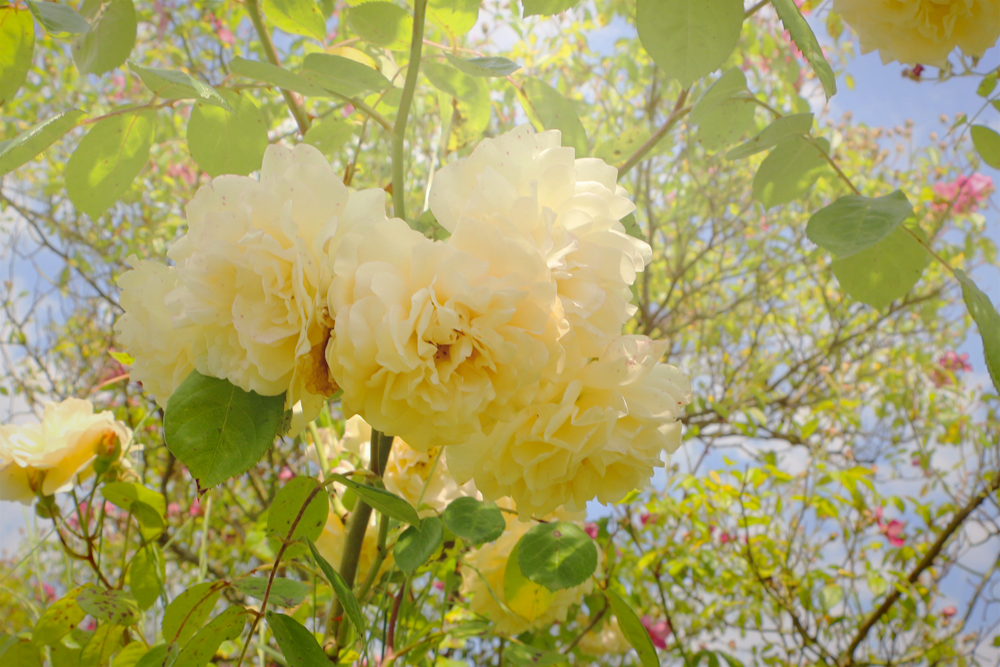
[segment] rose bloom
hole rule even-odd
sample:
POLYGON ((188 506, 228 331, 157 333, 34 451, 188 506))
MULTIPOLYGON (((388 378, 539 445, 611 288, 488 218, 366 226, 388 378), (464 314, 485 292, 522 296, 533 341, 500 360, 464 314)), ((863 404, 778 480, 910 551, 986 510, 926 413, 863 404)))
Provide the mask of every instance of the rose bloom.
MULTIPOLYGON (((321 534, 315 543, 318 553, 339 573, 346 534, 344 523, 336 513, 330 512, 326 523, 321 534)), ((378 541, 376 524, 377 514, 373 512, 370 519, 369 527, 365 534, 359 558, 356 582, 364 581, 376 557, 378 541)), ((384 572, 390 568, 393 560, 390 552, 384 560, 379 572, 384 572)))
MULTIPOLYGON (((602 622, 585 634, 577 645, 583 654, 594 656, 609 655, 620 655, 626 653, 631 649, 631 645, 620 629, 617 618, 612 618, 602 622)), ((581 614, 577 619, 577 623, 582 629, 588 625, 590 621, 586 616, 581 614)))
POLYGON ((328 310, 336 324, 325 353, 332 379, 344 390, 342 402, 345 415, 358 414, 380 432, 401 436, 416 450, 464 441, 485 422, 512 418, 518 406, 526 404, 538 387, 556 341, 548 338, 552 299, 540 301, 519 282, 494 275, 488 263, 444 243, 428 239, 399 220, 390 220, 349 235, 341 244, 333 261, 334 277, 328 293, 328 310))
MULTIPOLYGON (((448 243, 460 245, 469 252, 476 252, 464 239, 463 227, 487 227, 510 244, 520 244, 527 253, 536 254, 550 271, 567 321, 577 330, 581 352, 587 357, 597 356, 621 331, 622 326, 635 312, 630 287, 651 258, 650 245, 627 234, 620 220, 636 209, 617 183, 617 170, 596 157, 575 159, 574 149, 561 146, 561 132, 554 130, 537 133, 528 125, 522 125, 503 135, 482 141, 469 157, 450 163, 436 173, 430 193, 430 208, 441 225, 453 234, 448 243)), ((479 246, 478 252, 490 262, 497 242, 479 246)), ((486 233, 478 229, 472 236, 481 239, 486 233)))
MULTIPOLYGON (((579 604, 592 589, 593 585, 590 579, 579 586, 551 592, 551 603, 537 618, 530 621, 502 607, 496 599, 505 600, 504 580, 508 557, 511 551, 521 538, 532 527, 532 523, 519 521, 514 514, 505 513, 507 526, 505 531, 496 541, 484 544, 468 553, 461 569, 463 580, 461 593, 469 598, 469 610, 490 619, 498 632, 513 636, 533 628, 549 628, 555 623, 564 621, 570 606, 579 604)), ((560 510, 543 518, 549 520, 572 521, 582 526, 585 512, 570 512, 560 510)), ((514 505, 508 500, 501 500, 500 505, 512 509, 514 505)))
POLYGON ((950 53, 958 46, 967 56, 980 57, 1000 38, 1000 4, 995 0, 835 0, 833 8, 858 33, 862 54, 878 49, 883 65, 895 61, 906 64, 921 64, 943 67, 950 53))
POLYGON ((161 392, 175 385, 176 366, 168 364, 159 369, 147 358, 156 353, 138 333, 157 327, 162 336, 183 339, 165 347, 188 346, 193 367, 204 375, 226 379, 244 390, 272 396, 288 391, 288 406, 302 400, 306 419, 312 419, 325 397, 333 393, 323 354, 332 323, 325 311, 326 290, 331 278, 327 255, 352 228, 385 220, 385 193, 380 189, 357 192, 349 191, 317 148, 302 144, 293 149, 271 144, 265 153, 259 179, 224 174, 199 190, 186 208, 188 230, 166 253, 176 264, 176 287, 163 296, 157 290, 141 291, 152 279, 127 274, 122 279, 126 292, 122 301, 130 305, 118 329, 131 340, 126 346, 141 368, 140 374, 161 392), (161 322, 164 309, 171 315, 172 329, 161 322))
POLYGON ((543 515, 564 504, 571 511, 584 510, 587 502, 596 497, 601 503, 614 503, 651 477, 655 468, 663 466, 662 453, 675 451, 680 445, 680 426, 676 421, 683 406, 690 402, 690 382, 677 368, 657 362, 668 344, 633 335, 620 337, 610 345, 600 359, 589 363, 574 377, 552 387, 549 399, 530 406, 515 418, 448 450, 451 469, 460 482, 471 478, 487 500, 510 495, 524 515, 543 515))
POLYGON ((448 469, 446 448, 430 447, 425 453, 415 450, 398 437, 394 440, 383 478, 386 489, 407 500, 418 512, 421 517, 439 515, 455 498, 479 495, 472 481, 459 485, 448 469))
POLYGON ((45 403, 42 423, 19 426, 8 425, 0 426, 0 499, 30 504, 37 495, 52 495, 57 492, 68 490, 92 473, 92 462, 101 454, 108 455, 120 445, 122 452, 131 441, 132 431, 108 410, 95 414, 92 402, 71 398, 58 403, 45 403))

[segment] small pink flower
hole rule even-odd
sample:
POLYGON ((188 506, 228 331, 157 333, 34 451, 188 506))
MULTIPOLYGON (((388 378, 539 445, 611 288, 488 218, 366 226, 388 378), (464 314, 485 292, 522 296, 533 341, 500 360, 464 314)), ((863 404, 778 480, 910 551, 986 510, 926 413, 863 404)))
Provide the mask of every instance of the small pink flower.
POLYGON ((640 517, 640 521, 643 527, 646 527, 649 522, 652 521, 655 523, 657 515, 649 513, 643 513, 640 517))
POLYGON ((179 504, 180 503, 172 502, 167 505, 167 516, 175 516, 181 514, 181 508, 179 504))
POLYGON ((189 506, 188 513, 190 517, 196 517, 202 515, 203 511, 200 500, 196 497, 189 506))
POLYGON ((883 520, 883 511, 881 507, 877 507, 875 512, 876 520, 878 526, 880 530, 886 537, 892 547, 902 547, 905 543, 905 539, 901 536, 906 523, 894 519, 886 523, 883 520))
POLYGON ((343 107, 342 112, 342 117, 346 118, 352 115, 355 111, 355 107, 351 104, 347 104, 343 107))
POLYGON ((56 592, 53 586, 47 583, 42 583, 42 590, 44 597, 45 601, 50 601, 55 600, 56 596, 56 592))
POLYGON ((291 479, 295 476, 292 470, 288 466, 284 466, 279 472, 277 477, 279 481, 286 482, 291 479))
POLYGON ((235 41, 235 38, 232 32, 227 28, 221 26, 216 28, 216 34, 220 42, 229 46, 233 45, 235 41))
POLYGON ((436 581, 432 584, 434 588, 440 591, 444 591, 445 590, 445 586, 444 582, 438 581, 436 581))
POLYGON ((599 532, 599 526, 595 523, 586 523, 584 527, 585 532, 593 539, 597 539, 599 532))
POLYGON ((94 631, 97 626, 96 620, 90 617, 87 622, 83 624, 82 629, 86 631, 94 631))
POLYGON ((941 614, 944 618, 949 618, 957 614, 957 609, 953 606, 949 606, 942 609, 941 614))
POLYGON ((977 172, 969 176, 961 175, 957 177, 955 181, 948 183, 938 183, 933 186, 933 190, 939 201, 931 205, 933 210, 940 212, 947 210, 950 203, 951 210, 958 214, 973 212, 977 210, 982 202, 993 189, 994 185, 990 177, 977 172))
POLYGON ((657 648, 666 649, 666 639, 671 633, 671 629, 668 621, 664 620, 654 621, 649 615, 644 615, 641 619, 641 623, 649 635, 653 643, 657 648))
POLYGON ((720 535, 720 540, 721 544, 726 544, 734 539, 728 532, 722 531, 720 535))

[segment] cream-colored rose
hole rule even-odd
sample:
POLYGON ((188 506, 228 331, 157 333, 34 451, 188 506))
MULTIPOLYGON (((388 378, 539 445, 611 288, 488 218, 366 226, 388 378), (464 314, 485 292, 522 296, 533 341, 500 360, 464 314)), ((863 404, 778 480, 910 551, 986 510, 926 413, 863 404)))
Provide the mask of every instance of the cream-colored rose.
POLYGON ((980 57, 1000 39, 1000 0, 835 0, 833 8, 858 34, 863 54, 877 49, 884 65, 893 61, 909 64, 944 66, 950 53, 958 46, 967 56, 980 57))
MULTIPOLYGON (((547 628, 555 623, 564 621, 570 606, 580 603, 585 595, 591 591, 593 586, 589 579, 579 586, 553 591, 548 606, 533 620, 526 619, 501 606, 498 599, 507 604, 504 592, 504 577, 509 555, 522 536, 532 527, 532 523, 519 521, 515 515, 505 513, 507 525, 505 531, 496 541, 482 545, 466 556, 461 568, 463 577, 462 594, 469 597, 469 610, 491 619, 498 632, 513 636, 533 628, 547 628)), ((560 510, 545 517, 546 520, 572 521, 581 526, 585 516, 585 512, 569 512, 560 510)), ((511 510, 515 506, 507 498, 497 503, 511 510)))
POLYGON ((131 440, 132 431, 109 411, 94 414, 92 402, 70 398, 58 403, 45 403, 42 422, 20 426, 0 426, 0 499, 30 504, 37 495, 48 495, 67 490, 92 473, 92 464, 99 454, 111 454, 119 445, 124 452, 131 440))
MULTIPOLYGON (((346 533, 344 524, 336 513, 330 512, 322 533, 315 542, 317 549, 322 557, 336 570, 340 570, 346 533)), ((364 581, 376 558, 378 541, 376 521, 377 515, 374 511, 363 541, 358 563, 358 568, 355 581, 360 582, 364 581)), ((391 553, 385 559, 379 571, 381 573, 390 568, 393 561, 391 553)))
POLYGON ((655 468, 663 466, 663 452, 674 452, 680 444, 680 426, 676 421, 683 407, 690 401, 690 382, 677 368, 657 362, 668 345, 642 336, 621 336, 607 348, 601 358, 588 364, 577 375, 551 387, 549 396, 523 411, 511 422, 499 424, 489 433, 473 436, 467 443, 449 448, 450 468, 460 482, 471 478, 486 499, 512 496, 520 512, 528 516, 541 516, 564 504, 569 510, 584 510, 587 502, 595 498, 603 503, 614 503, 651 478, 655 468))
POLYGON ((334 279, 329 290, 328 305, 336 325, 325 354, 333 379, 344 391, 342 400, 345 414, 358 414, 383 433, 399 436, 417 450, 464 441, 486 421, 511 418, 519 405, 528 403, 550 361, 550 309, 537 303, 516 277, 506 280, 493 274, 488 263, 444 243, 429 240, 399 220, 390 220, 346 237, 333 261, 334 279))
POLYGON ((438 515, 456 498, 469 496, 476 497, 478 493, 473 483, 458 484, 447 467, 447 448, 431 447, 425 452, 416 451, 397 436, 394 440, 383 478, 386 489, 402 497, 417 509, 421 517, 438 515))
MULTIPOLYGON (((623 325, 636 311, 629 288, 652 257, 649 245, 628 235, 620 220, 636 209, 622 188, 616 185, 617 170, 596 158, 574 159, 574 149, 561 147, 561 133, 555 130, 538 133, 525 124, 501 136, 482 141, 468 158, 450 163, 436 173, 430 195, 430 206, 439 223, 453 233, 449 241, 476 255, 476 249, 463 241, 463 227, 470 225, 489 225, 509 243, 518 243, 543 261, 555 281, 564 316, 577 332, 581 352, 587 357, 597 356, 621 331, 623 325)), ((478 247, 478 255, 490 260, 495 245, 478 247)))
POLYGON ((118 285, 122 290, 119 303, 125 312, 115 323, 116 339, 135 360, 130 369, 130 380, 142 383, 144 390, 153 395, 158 405, 165 407, 170 396, 194 368, 191 353, 192 342, 197 331, 194 327, 175 328, 165 305, 166 295, 178 286, 177 269, 149 260, 139 260, 133 255, 126 260, 133 268, 119 278, 118 285))
MULTIPOLYGON (((582 637, 578 645, 582 653, 593 656, 610 655, 620 655, 626 653, 631 649, 631 645, 620 629, 617 618, 612 618, 608 621, 607 616, 597 626, 593 628, 582 637)), ((582 628, 589 625, 589 619, 583 615, 577 617, 577 624, 582 628)))

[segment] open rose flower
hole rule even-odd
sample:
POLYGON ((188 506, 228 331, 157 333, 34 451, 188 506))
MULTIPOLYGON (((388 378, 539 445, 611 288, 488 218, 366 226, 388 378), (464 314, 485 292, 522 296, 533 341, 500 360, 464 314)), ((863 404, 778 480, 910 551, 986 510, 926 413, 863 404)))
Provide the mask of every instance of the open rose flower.
POLYGON ((447 463, 447 448, 431 447, 425 452, 416 451, 398 436, 394 441, 383 477, 386 489, 407 500, 413 507, 417 508, 421 517, 440 514, 455 498, 479 495, 475 487, 471 482, 459 485, 449 471, 447 463))
POLYGON ((92 473, 92 464, 99 455, 108 456, 117 451, 123 451, 131 441, 132 431, 108 410, 95 414, 92 402, 70 398, 58 403, 45 403, 42 422, 20 426, 0 426, 0 499, 30 504, 37 495, 50 495, 67 490, 92 473))
POLYGON ((863 54, 877 49, 884 65, 895 60, 905 64, 922 64, 942 67, 946 62, 949 54, 958 46, 967 56, 980 57, 1000 38, 1000 4, 993 0, 835 0, 833 8, 858 34, 863 54))

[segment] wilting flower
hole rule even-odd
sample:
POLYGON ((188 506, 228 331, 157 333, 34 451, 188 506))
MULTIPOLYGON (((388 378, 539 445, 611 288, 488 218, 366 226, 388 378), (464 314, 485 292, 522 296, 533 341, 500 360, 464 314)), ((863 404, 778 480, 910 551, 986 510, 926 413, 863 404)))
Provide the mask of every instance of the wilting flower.
POLYGON ((883 65, 893 61, 909 64, 944 66, 950 53, 958 46, 968 56, 981 57, 988 48, 992 47, 1000 36, 1000 5, 994 0, 835 0, 833 9, 858 33, 862 54, 878 49, 883 65))
POLYGON ((95 414, 92 402, 70 398, 58 403, 45 403, 42 422, 20 426, 0 426, 0 499, 17 501, 28 505, 38 495, 48 495, 67 490, 92 473, 92 464, 98 456, 110 456, 125 449, 131 441, 132 431, 108 410, 95 414))
POLYGON ((656 648, 666 649, 666 640, 672 632, 669 622, 665 619, 655 620, 648 615, 643 615, 640 620, 642 625, 646 630, 656 648))
POLYGON ((959 214, 974 212, 994 188, 992 179, 988 176, 975 172, 971 176, 959 175, 953 182, 943 183, 936 183, 933 187, 934 193, 939 201, 931 205, 932 209, 938 211, 948 210, 949 205, 954 213, 959 214))
MULTIPOLYGON (((618 655, 626 653, 630 650, 631 645, 622 632, 616 618, 612 618, 598 625, 583 636, 578 644, 582 653, 593 656, 608 655, 618 655)), ((589 622, 586 616, 579 615, 576 623, 582 627, 586 627, 589 622)))

